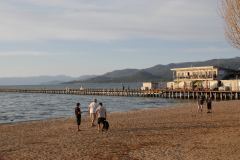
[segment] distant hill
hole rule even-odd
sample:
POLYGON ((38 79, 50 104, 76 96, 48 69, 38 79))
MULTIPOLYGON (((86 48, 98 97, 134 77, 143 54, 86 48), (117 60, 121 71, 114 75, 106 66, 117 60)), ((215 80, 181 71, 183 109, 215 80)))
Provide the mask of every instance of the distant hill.
POLYGON ((105 76, 103 77, 114 78, 127 77, 137 73, 141 70, 138 69, 125 69, 121 70, 116 70, 112 72, 109 72, 103 75, 105 76))
POLYGON ((235 57, 237 58, 225 59, 214 59, 205 61, 197 62, 191 62, 177 63, 173 63, 166 65, 157 65, 153 67, 145 69, 144 69, 145 71, 150 73, 156 76, 163 76, 165 80, 171 80, 172 78, 172 73, 170 70, 170 69, 175 68, 190 67, 207 66, 214 66, 226 68, 237 70, 239 70, 240 68, 240 57, 235 57))
MULTIPOLYGON (((150 73, 147 72, 143 70, 138 70, 140 71, 130 71, 131 75, 130 73, 127 77, 126 75, 122 76, 120 75, 122 74, 116 75, 115 74, 117 73, 113 72, 112 71, 113 75, 110 75, 108 72, 108 75, 104 74, 104 75, 92 78, 85 81, 84 82, 96 83, 113 82, 120 82, 118 83, 125 82, 136 82, 149 81, 153 80, 157 81, 157 80, 161 79, 161 77, 155 76, 150 73)), ((81 82, 83 81, 79 81, 77 82, 81 82)), ((120 73, 119 71, 116 72, 120 73)))
MULTIPOLYGON (((124 81, 126 82, 130 80, 131 78, 132 80, 133 75, 135 75, 139 74, 140 71, 141 70, 135 69, 126 69, 122 70, 118 70, 111 72, 109 72, 103 75, 88 79, 88 80, 85 81, 93 83, 96 82, 120 82, 124 81)), ((144 76, 142 76, 142 78, 146 76, 148 76, 146 75, 144 76)), ((138 75, 138 77, 139 76, 141 75, 138 75)), ((142 74, 144 74, 143 72, 142 74)), ((146 74, 148 74, 147 72, 146 74)))
POLYGON ((91 75, 87 75, 81 76, 77 78, 72 77, 63 75, 60 75, 56 76, 42 76, 24 77, 12 77, 0 78, 0 85, 4 86, 5 85, 51 85, 60 84, 64 82, 72 81, 77 80, 84 80, 95 77, 96 76, 91 75))
POLYGON ((82 81, 75 81, 71 83, 88 82, 133 82, 154 81, 168 81, 172 80, 172 73, 170 69, 175 68, 187 67, 208 66, 214 66, 227 68, 231 69, 238 70, 240 69, 240 57, 234 57, 236 58, 224 59, 214 59, 205 61, 193 62, 173 63, 168 64, 166 65, 162 65, 160 64, 149 68, 143 69, 128 69, 118 70, 106 73, 106 74, 92 78, 82 81))
POLYGON ((55 76, 47 76, 25 77, 18 77, 0 78, 0 85, 46 85, 61 84, 63 83, 68 84, 72 84, 86 82, 98 83, 109 82, 116 82, 121 83, 128 82, 132 82, 155 81, 168 81, 172 80, 172 73, 170 69, 175 68, 185 67, 210 66, 208 65, 232 69, 236 70, 240 70, 240 57, 234 57, 236 58, 224 59, 214 59, 205 61, 195 62, 173 63, 165 65, 160 64, 149 68, 143 69, 130 69, 116 70, 99 76, 93 75, 86 75, 78 77, 72 77, 63 75, 55 76))

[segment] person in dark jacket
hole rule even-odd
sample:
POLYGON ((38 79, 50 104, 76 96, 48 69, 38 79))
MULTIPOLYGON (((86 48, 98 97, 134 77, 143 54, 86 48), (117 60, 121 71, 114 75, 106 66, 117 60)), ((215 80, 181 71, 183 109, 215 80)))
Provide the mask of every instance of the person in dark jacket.
POLYGON ((80 103, 77 103, 75 109, 75 114, 78 128, 78 131, 80 131, 81 117, 81 112, 80 103))
POLYGON ((212 97, 208 97, 206 101, 207 105, 207 109, 208 109, 207 113, 212 113, 212 97))

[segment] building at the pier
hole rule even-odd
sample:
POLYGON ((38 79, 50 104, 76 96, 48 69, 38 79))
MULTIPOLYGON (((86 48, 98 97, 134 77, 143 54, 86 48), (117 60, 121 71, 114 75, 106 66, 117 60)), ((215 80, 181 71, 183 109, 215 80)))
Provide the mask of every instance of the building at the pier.
POLYGON ((220 67, 210 66, 201 66, 203 67, 198 67, 178 68, 174 68, 170 70, 173 72, 173 81, 167 83, 167 88, 170 89, 176 89, 195 90, 227 90, 238 91, 240 88, 240 80, 238 80, 238 78, 240 74, 240 72, 235 70, 220 67))
POLYGON ((143 87, 142 85, 141 90, 149 90, 158 89, 160 87, 158 82, 143 82, 143 87))

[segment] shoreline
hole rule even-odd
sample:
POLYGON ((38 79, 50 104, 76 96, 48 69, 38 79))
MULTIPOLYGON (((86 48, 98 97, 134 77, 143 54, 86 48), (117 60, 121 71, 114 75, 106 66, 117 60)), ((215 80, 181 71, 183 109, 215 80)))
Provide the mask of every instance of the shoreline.
POLYGON ((110 124, 110 128, 108 132, 103 134, 97 132, 97 127, 91 127, 88 115, 82 119, 82 123, 80 127, 81 131, 77 133, 77 128, 74 117, 64 118, 21 123, 9 124, 0 124, 0 154, 4 160, 13 159, 94 159, 161 159, 165 160, 180 159, 188 160, 197 159, 203 160, 208 159, 218 159, 222 160, 229 159, 240 159, 240 145, 240 101, 227 101, 213 102, 213 114, 206 114, 206 105, 203 113, 197 113, 197 107, 195 103, 191 102, 173 106, 159 108, 143 109, 125 112, 110 113, 107 118, 110 124))
MULTIPOLYGON (((9 125, 7 124, 11 125, 12 123, 12 125, 20 123, 26 123, 30 122, 29 123, 33 122, 44 121, 52 120, 65 119, 73 118, 75 117, 74 114, 74 107, 73 109, 73 115, 71 116, 67 115, 67 116, 52 117, 40 119, 24 120, 16 121, 2 122, 1 121, 0 126, 2 125, 6 125, 4 124, 9 125)), ((133 111, 153 109, 158 109, 171 107, 175 107, 181 104, 184 102, 176 102, 173 104, 165 105, 153 107, 140 108, 136 108, 124 111, 114 111, 108 112, 108 114, 119 113, 124 113, 133 111)), ((90 116, 89 115, 89 113, 85 111, 83 115, 82 113, 82 118, 90 116)), ((190 103, 186 101, 186 102, 183 103, 187 103, 190 103)))

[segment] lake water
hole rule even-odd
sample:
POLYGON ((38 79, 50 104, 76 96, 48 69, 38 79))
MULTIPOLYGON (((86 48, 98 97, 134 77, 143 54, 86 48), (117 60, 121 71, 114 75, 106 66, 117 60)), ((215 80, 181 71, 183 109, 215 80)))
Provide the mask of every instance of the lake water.
POLYGON ((104 89, 111 88, 122 89, 123 85, 125 87, 123 88, 137 89, 141 88, 142 84, 142 82, 135 82, 133 83, 84 83, 72 84, 68 84, 50 85, 28 85, 10 86, 0 86, 0 88, 31 88, 40 89, 44 88, 53 89, 63 89, 67 88, 78 89, 81 87, 86 88, 106 88, 104 89))
MULTIPOLYGON (((45 119, 52 118, 67 117, 74 116, 74 110, 76 102, 80 102, 83 113, 83 115, 87 115, 87 107, 89 103, 94 99, 92 98, 97 98, 98 102, 102 102, 105 107, 106 107, 108 112, 121 112, 139 109, 160 107, 164 107, 176 104, 180 102, 179 100, 156 98, 134 97, 120 97, 98 96, 93 96, 71 95, 46 94, 14 93, 0 93, 0 123, 12 123, 22 121, 40 120, 45 119)), ((24 86, 12 86, 12 88, 20 88, 24 86)), ((27 87, 34 88, 31 85, 27 87)), ((42 86, 34 86, 35 87, 44 87, 42 86)), ((50 86, 53 88, 58 86, 50 86)))

